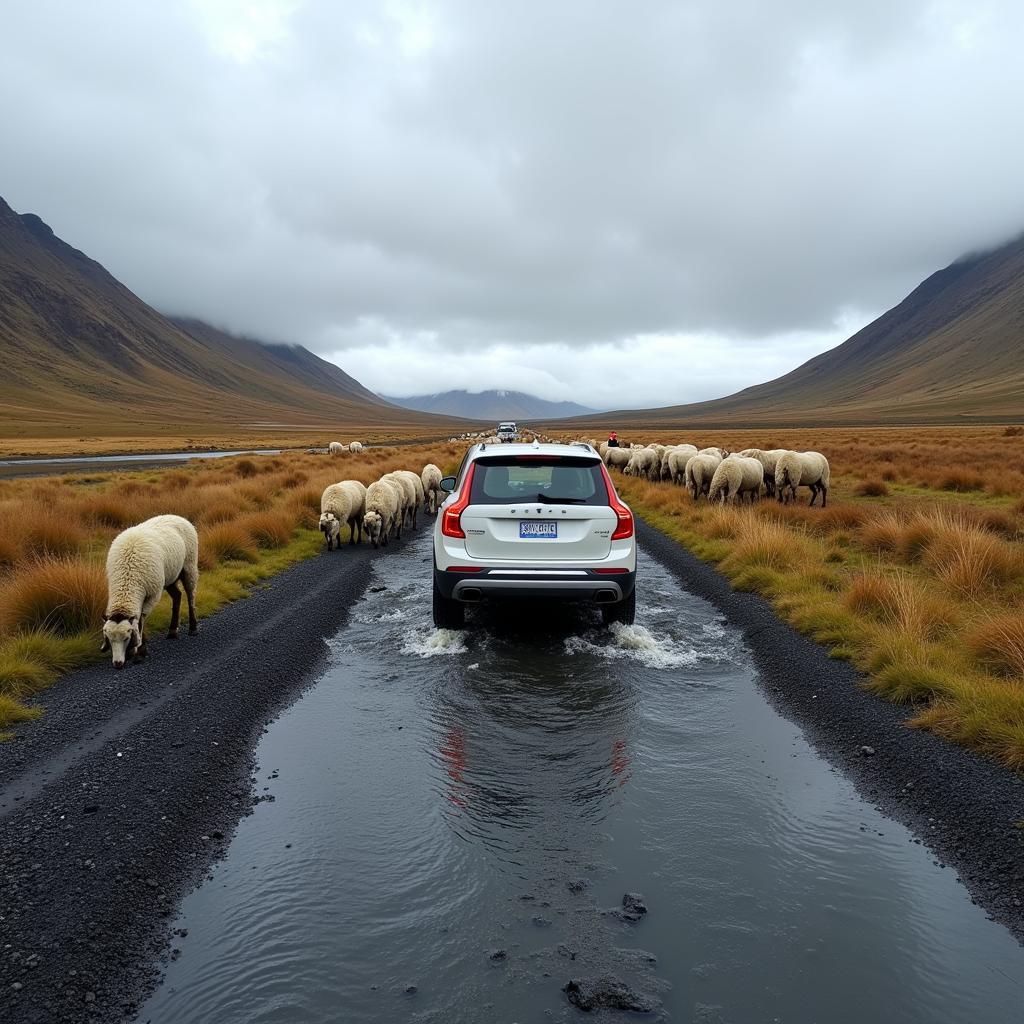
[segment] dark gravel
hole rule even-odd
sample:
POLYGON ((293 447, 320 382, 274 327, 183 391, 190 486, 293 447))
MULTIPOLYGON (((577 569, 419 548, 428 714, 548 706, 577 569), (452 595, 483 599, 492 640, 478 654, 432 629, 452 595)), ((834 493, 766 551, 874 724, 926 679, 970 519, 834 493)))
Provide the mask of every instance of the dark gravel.
MULTIPOLYGON (((348 547, 294 566, 251 595, 202 622, 200 635, 172 641, 153 636, 149 661, 116 674, 107 663, 69 675, 45 693, 46 716, 20 729, 17 741, 0 744, 0 1019, 6 1024, 130 1020, 172 948, 171 920, 180 902, 225 851, 236 825, 258 799, 252 785, 253 754, 260 732, 300 691, 326 657, 324 638, 335 633, 370 580, 371 563, 388 552, 348 547)), ((907 824, 966 881, 972 894, 991 914, 1024 940, 1024 830, 1024 781, 1001 768, 905 725, 906 711, 861 692, 857 673, 784 625, 758 596, 734 593, 720 575, 663 535, 640 523, 640 542, 675 573, 684 587, 712 602, 746 634, 772 704, 799 723, 821 752, 853 778, 860 791, 886 813, 907 824)), ((581 984, 581 999, 596 995, 581 984)))
POLYGON ((153 634, 148 661, 116 673, 107 662, 66 676, 42 696, 48 711, 40 721, 20 728, 17 739, 0 745, 0 1020, 5 1022, 120 1021, 132 1016, 140 1000, 156 981, 171 941, 170 923, 179 903, 225 851, 236 824, 253 807, 253 752, 260 732, 297 694, 326 656, 324 638, 335 633, 371 579, 370 564, 389 550, 347 546, 290 568, 251 595, 202 622, 199 635, 170 641, 153 634))
POLYGON ((1024 943, 1024 777, 907 724, 912 711, 874 696, 861 688, 863 677, 846 662, 830 659, 825 648, 802 636, 776 616, 765 598, 732 590, 723 575, 644 522, 637 523, 640 544, 673 572, 685 589, 711 602, 742 632, 753 653, 763 690, 774 707, 799 725, 818 752, 852 779, 859 793, 888 816, 908 826, 935 854, 938 862, 955 870, 976 902, 1024 943))

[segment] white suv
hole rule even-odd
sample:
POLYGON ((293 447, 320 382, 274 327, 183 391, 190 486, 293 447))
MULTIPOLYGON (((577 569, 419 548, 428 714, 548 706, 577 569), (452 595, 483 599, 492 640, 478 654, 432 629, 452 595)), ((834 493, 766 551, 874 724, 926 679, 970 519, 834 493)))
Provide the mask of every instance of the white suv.
POLYGON ((450 493, 438 512, 434 529, 433 618, 437 627, 457 628, 463 624, 465 605, 491 599, 557 599, 596 602, 601 608, 605 622, 633 623, 635 615, 636 546, 633 513, 619 498, 599 454, 589 444, 534 444, 475 445, 469 449, 456 476, 443 479, 440 486, 450 493))

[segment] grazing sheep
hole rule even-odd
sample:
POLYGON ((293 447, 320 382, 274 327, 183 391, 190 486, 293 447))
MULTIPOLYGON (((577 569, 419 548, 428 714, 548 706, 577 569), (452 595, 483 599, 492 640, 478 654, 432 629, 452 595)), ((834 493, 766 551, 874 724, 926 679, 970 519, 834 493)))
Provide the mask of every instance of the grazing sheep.
MULTIPOLYGON (((404 476, 404 471, 393 471, 384 475, 381 479, 392 481, 398 488, 401 496, 400 509, 401 524, 404 528, 411 517, 411 512, 415 509, 417 502, 417 490, 411 480, 404 476)), ((417 476, 416 481, 417 485, 422 486, 417 476)))
POLYGON ((363 444, 357 441, 354 441, 349 443, 348 449, 350 453, 355 454, 362 452, 364 448, 363 444))
POLYGON ((421 482, 424 490, 426 502, 425 511, 432 515, 436 514, 441 498, 440 482, 442 478, 442 473, 439 467, 433 464, 427 464, 421 472, 421 482))
POLYGON ((370 484, 366 493, 363 531, 370 539, 374 547, 387 546, 389 537, 393 530, 401 538, 401 510, 404 494, 397 482, 383 478, 370 484))
POLYGON ((597 445, 597 450, 602 459, 605 460, 605 457, 609 449, 609 445, 607 441, 603 441, 598 447, 597 445))
POLYGON ((755 458, 761 463, 764 470, 764 482, 767 497, 775 497, 775 473, 778 460, 788 450, 784 449, 763 450, 751 448, 738 453, 742 456, 755 458))
POLYGON ((717 455, 709 453, 698 453, 695 455, 691 455, 685 464, 685 472, 684 481, 687 489, 695 501, 702 495, 708 495, 715 472, 722 461, 717 455))
POLYGON ((360 481, 348 480, 329 485, 324 491, 321 498, 321 511, 319 529, 324 533, 328 552, 336 545, 340 550, 340 533, 342 526, 348 525, 350 532, 349 545, 354 544, 361 540, 366 488, 360 481))
POLYGON ((674 448, 667 449, 662 458, 660 470, 662 478, 670 478, 674 484, 680 485, 684 483, 686 466, 689 460, 697 455, 697 449, 692 445, 685 444, 674 448))
POLYGON ((331 441, 328 447, 328 451, 330 455, 337 455, 341 454, 347 450, 345 445, 336 441, 331 441))
POLYGON ((608 448, 605 455, 605 463, 610 468, 617 468, 623 471, 629 463, 632 455, 632 450, 625 448, 608 448))
POLYGON ((631 475, 655 480, 660 468, 660 460, 656 451, 648 448, 640 448, 631 450, 630 458, 623 471, 627 475, 631 475))
POLYGON ((178 583, 183 583, 187 599, 190 635, 196 633, 195 595, 198 578, 198 536, 195 528, 188 520, 176 515, 159 515, 118 533, 111 544, 107 559, 108 598, 103 629, 102 651, 111 650, 113 666, 120 670, 131 655, 142 659, 146 654, 145 620, 158 602, 164 590, 172 597, 172 613, 168 637, 174 640, 178 635, 181 594, 178 583))
POLYGON ((417 526, 417 516, 419 508, 423 506, 425 501, 425 492, 420 475, 410 470, 396 470, 393 475, 403 478, 413 487, 413 499, 408 511, 413 529, 417 526))
POLYGON ((719 447, 707 447, 709 448, 700 449, 698 454, 710 454, 716 456, 720 459, 725 459, 731 454, 726 450, 719 447))
POLYGON ((734 504, 739 503, 746 494, 752 503, 758 498, 763 480, 763 467, 757 459, 733 455, 724 459, 719 465, 712 478, 708 495, 709 501, 720 500, 723 505, 731 498, 734 504))
POLYGON ((775 480, 779 502, 783 503, 791 499, 795 501, 798 486, 808 486, 811 491, 810 505, 814 506, 818 493, 822 494, 822 508, 827 506, 827 494, 830 483, 830 469, 828 461, 822 454, 814 451, 801 453, 788 451, 779 456, 775 469, 775 480), (788 488, 790 494, 788 498, 786 494, 788 488))

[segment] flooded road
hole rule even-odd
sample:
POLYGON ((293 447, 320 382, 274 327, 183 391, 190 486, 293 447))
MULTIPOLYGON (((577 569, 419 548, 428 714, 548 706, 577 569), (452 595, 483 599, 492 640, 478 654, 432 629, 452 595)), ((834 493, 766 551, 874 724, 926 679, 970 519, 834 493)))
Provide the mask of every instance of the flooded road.
MULTIPOLYGON (((256 792, 267 799, 242 821, 225 860, 184 904, 166 978, 137 1019, 166 1022, 559 1021, 581 1017, 562 989, 572 979, 617 978, 656 1019, 690 1022, 1018 1022, 1024 997, 1024 949, 972 904, 963 888, 905 829, 879 815, 764 701, 739 635, 649 556, 640 558, 638 626, 605 629, 588 612, 477 615, 464 633, 437 632, 429 624, 430 538, 422 528, 413 543, 377 563, 377 579, 337 638, 322 677, 263 735, 256 792), (618 913, 625 893, 640 893, 650 912, 631 922, 618 913)), ((610 1009, 580 1019, 647 1019, 610 1009)))

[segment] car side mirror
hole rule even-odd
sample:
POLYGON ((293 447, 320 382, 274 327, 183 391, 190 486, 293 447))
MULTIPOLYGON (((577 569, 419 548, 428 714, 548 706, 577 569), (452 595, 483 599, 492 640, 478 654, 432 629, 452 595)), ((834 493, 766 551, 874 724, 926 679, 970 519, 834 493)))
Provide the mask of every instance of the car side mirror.
POLYGON ((456 476, 449 476, 441 479, 440 484, 440 488, 446 492, 450 493, 455 490, 457 483, 456 476))

